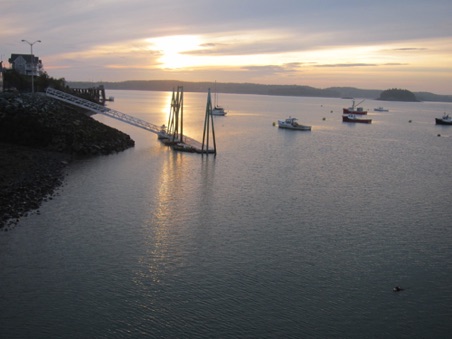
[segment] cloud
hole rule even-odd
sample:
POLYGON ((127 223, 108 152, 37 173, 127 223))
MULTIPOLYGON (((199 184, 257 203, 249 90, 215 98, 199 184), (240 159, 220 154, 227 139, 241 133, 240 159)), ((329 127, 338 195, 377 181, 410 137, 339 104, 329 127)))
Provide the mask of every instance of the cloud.
POLYGON ((390 66, 398 66, 409 65, 406 63, 384 63, 380 64, 374 63, 341 63, 339 64, 327 64, 313 65, 313 67, 324 68, 345 68, 352 67, 350 68, 359 67, 369 67, 390 66))
POLYGON ((428 49, 426 48, 414 48, 409 47, 405 48, 398 48, 392 49, 395 51, 423 51, 428 49))
POLYGON ((354 67, 373 67, 378 66, 378 64, 364 63, 343 63, 339 64, 328 64, 314 65, 314 67, 315 67, 324 68, 322 67, 329 68, 335 68, 354 67))
POLYGON ((24 53, 30 50, 20 39, 43 41, 33 49, 48 69, 65 69, 57 74, 69 79, 98 78, 124 80, 133 75, 145 78, 158 77, 175 76, 167 57, 165 62, 163 49, 158 50, 149 44, 149 39, 164 39, 174 36, 194 36, 200 39, 197 45, 177 50, 173 55, 173 66, 182 67, 181 61, 191 61, 177 74, 183 77, 189 73, 200 80, 219 79, 218 72, 225 79, 247 79, 242 73, 251 78, 277 83, 285 82, 288 77, 302 73, 330 82, 332 72, 350 75, 353 71, 364 79, 370 79, 367 72, 378 66, 379 76, 386 80, 396 68, 404 66, 404 72, 418 76, 421 84, 432 84, 436 81, 425 81, 426 70, 442 77, 452 77, 450 58, 452 54, 452 22, 450 18, 452 7, 450 0, 436 0, 430 3, 423 0, 402 1, 384 0, 373 2, 350 0, 323 0, 319 1, 293 0, 276 1, 272 0, 233 0, 223 1, 201 0, 91 0, 53 1, 10 0, 2 2, 2 18, 0 26, 1 53, 5 59, 12 53, 24 53))
POLYGON ((291 73, 298 72, 302 63, 298 63, 294 62, 295 63, 289 63, 281 65, 270 65, 256 66, 250 65, 241 67, 241 69, 252 72, 265 73, 270 74, 287 73, 291 73))

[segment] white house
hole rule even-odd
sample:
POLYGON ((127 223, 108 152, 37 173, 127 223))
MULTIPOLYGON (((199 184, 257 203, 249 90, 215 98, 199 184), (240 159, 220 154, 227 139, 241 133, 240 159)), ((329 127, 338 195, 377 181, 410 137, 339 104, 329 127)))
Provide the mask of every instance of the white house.
POLYGON ((8 60, 11 65, 11 69, 15 70, 21 74, 28 75, 32 75, 37 76, 41 74, 43 68, 42 61, 37 57, 33 55, 27 54, 12 54, 10 59, 8 60))

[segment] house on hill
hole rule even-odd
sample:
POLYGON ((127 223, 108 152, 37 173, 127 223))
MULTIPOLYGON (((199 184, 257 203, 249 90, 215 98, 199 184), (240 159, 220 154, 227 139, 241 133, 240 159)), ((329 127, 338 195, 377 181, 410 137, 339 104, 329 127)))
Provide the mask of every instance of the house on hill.
POLYGON ((11 68, 21 74, 26 75, 32 75, 37 76, 41 74, 43 68, 42 61, 37 57, 33 55, 27 54, 12 54, 8 60, 11 65, 11 68))

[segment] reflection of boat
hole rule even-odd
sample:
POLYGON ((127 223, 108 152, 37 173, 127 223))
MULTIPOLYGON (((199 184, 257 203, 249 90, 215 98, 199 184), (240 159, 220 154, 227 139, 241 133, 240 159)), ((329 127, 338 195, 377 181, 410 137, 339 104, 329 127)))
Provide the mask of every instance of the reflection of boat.
POLYGON ((215 96, 214 98, 215 104, 212 110, 212 115, 219 116, 224 116, 228 113, 224 110, 224 108, 219 105, 218 104, 218 95, 216 89, 216 82, 215 84, 215 96))
POLYGON ((355 106, 355 100, 353 100, 352 106, 348 108, 343 108, 343 113, 348 114, 367 114, 367 111, 363 110, 363 108, 361 107, 356 107, 360 104, 366 100, 363 100, 357 104, 355 106))
POLYGON ((442 118, 435 118, 436 124, 443 125, 452 125, 452 118, 447 114, 445 112, 442 118))
POLYGON ((278 124, 279 128, 283 128, 287 129, 298 130, 310 131, 311 130, 311 126, 302 125, 297 123, 296 120, 298 120, 298 119, 290 117, 284 120, 278 120, 278 124))
POLYGON ((363 123, 368 123, 369 125, 372 121, 372 119, 359 118, 354 114, 347 114, 342 116, 343 120, 343 122, 363 123))
POLYGON ((388 112, 389 110, 384 108, 384 107, 381 106, 377 108, 374 108, 374 111, 381 112, 388 112))

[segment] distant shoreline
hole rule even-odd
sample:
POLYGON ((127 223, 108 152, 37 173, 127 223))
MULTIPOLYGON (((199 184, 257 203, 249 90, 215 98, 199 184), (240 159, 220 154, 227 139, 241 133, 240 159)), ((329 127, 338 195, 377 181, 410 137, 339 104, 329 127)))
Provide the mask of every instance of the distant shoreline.
MULTIPOLYGON (((183 86, 185 92, 207 92, 210 87, 211 91, 215 89, 219 93, 265 95, 304 97, 348 98, 361 98, 378 100, 381 93, 385 90, 371 89, 361 89, 350 87, 332 87, 321 89, 308 86, 294 85, 265 85, 249 83, 231 83, 209 82, 188 82, 173 80, 129 80, 131 81, 113 82, 86 82, 68 81, 68 85, 73 88, 86 88, 95 87, 102 85, 108 90, 136 90, 159 91, 172 91, 175 86, 183 86)), ((452 95, 440 95, 428 92, 413 92, 419 101, 452 102, 452 95)))

